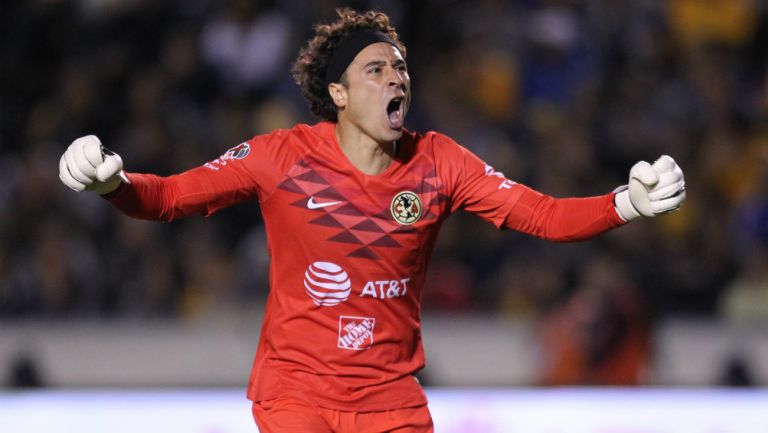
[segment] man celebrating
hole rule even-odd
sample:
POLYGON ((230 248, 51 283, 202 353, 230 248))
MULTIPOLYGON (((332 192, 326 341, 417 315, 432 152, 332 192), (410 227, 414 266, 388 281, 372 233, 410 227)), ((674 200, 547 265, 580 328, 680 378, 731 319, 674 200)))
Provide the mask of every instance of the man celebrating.
POLYGON ((653 165, 641 161, 631 168, 628 186, 597 197, 556 199, 510 180, 440 132, 414 133, 403 128, 411 97, 411 85, 405 60, 406 50, 386 14, 343 9, 334 23, 320 26, 296 59, 292 72, 319 123, 259 135, 232 148, 217 159, 183 173, 167 177, 123 172, 120 156, 105 150, 95 135, 76 139, 60 159, 60 179, 75 191, 96 191, 127 215, 138 218, 168 221, 192 214, 208 215, 244 200, 259 199, 266 227, 271 261, 269 294, 262 332, 248 388, 256 423, 262 432, 431 432, 433 428, 425 395, 413 375, 425 365, 420 332, 420 297, 429 258, 442 222, 452 213, 464 209, 503 229, 512 229, 553 241, 575 241, 590 238, 642 216, 651 217, 677 209, 685 199, 683 173, 672 158, 663 155, 653 165))

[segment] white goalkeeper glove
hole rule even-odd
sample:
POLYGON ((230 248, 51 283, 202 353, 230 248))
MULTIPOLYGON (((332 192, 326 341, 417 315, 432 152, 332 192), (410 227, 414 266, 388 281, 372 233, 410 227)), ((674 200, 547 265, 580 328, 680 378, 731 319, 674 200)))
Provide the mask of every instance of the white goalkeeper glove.
POLYGON ((76 192, 87 191, 94 191, 102 195, 107 194, 117 189, 122 182, 130 183, 123 172, 123 163, 121 157, 113 152, 103 147, 99 139, 94 134, 77 139, 69 146, 60 159, 59 168, 59 177, 64 184, 76 192))
POLYGON ((685 183, 682 170, 670 156, 663 155, 651 165, 645 161, 638 162, 630 169, 629 184, 616 189, 615 205, 618 212, 625 221, 630 221, 641 216, 652 217, 677 210, 682 204, 686 198, 685 183))

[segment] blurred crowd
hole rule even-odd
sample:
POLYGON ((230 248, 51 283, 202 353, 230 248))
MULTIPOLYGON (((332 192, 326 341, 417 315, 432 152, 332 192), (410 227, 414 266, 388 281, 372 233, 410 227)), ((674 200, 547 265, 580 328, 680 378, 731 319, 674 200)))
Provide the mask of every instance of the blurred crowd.
POLYGON ((590 368, 606 382, 621 372, 600 370, 606 358, 643 359, 654 321, 669 317, 692 316, 746 323, 768 319, 768 9, 764 2, 745 0, 519 0, 331 1, 167 0, 36 0, 3 4, 0 22, 0 320, 47 318, 83 319, 165 317, 192 320, 257 304, 266 297, 268 260, 258 204, 246 203, 207 218, 198 217, 171 223, 144 222, 123 217, 99 197, 70 191, 58 181, 58 158, 75 137, 94 133, 123 157, 127 170, 168 175, 203 164, 251 136, 302 122, 315 123, 290 75, 290 64, 316 22, 334 19, 334 7, 374 8, 389 13, 408 48, 407 56, 415 98, 406 126, 413 130, 435 130, 448 134, 514 180, 558 197, 606 194, 623 183, 633 162, 671 154, 685 171, 689 199, 681 211, 655 220, 643 220, 586 243, 556 245, 512 232, 502 232, 470 215, 457 214, 444 225, 423 297, 425 312, 494 314, 540 322, 543 346, 567 359, 568 368, 552 364, 546 382, 578 382, 580 373, 565 370, 590 368))

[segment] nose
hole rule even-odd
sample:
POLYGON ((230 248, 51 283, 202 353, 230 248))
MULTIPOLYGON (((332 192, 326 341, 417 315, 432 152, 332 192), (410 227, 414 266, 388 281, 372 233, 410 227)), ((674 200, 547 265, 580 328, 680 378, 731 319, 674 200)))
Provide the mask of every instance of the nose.
POLYGON ((405 90, 406 84, 405 86, 406 80, 406 72, 398 70, 393 68, 389 78, 389 83, 402 89, 405 90))

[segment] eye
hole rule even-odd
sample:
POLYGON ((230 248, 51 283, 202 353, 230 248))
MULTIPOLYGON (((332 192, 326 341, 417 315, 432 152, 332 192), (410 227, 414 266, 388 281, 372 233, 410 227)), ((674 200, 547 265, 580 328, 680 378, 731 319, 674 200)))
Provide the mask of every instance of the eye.
POLYGON ((372 73, 377 74, 381 73, 382 69, 380 66, 374 66, 376 67, 372 67, 369 71, 369 73, 372 73))

